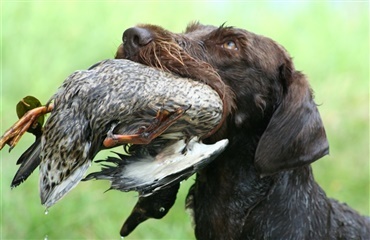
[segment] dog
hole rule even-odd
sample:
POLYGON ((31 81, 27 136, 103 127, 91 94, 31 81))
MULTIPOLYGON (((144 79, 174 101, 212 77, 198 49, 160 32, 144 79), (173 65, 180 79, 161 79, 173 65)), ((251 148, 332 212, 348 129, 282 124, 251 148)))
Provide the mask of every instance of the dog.
POLYGON ((329 198, 314 180, 310 164, 329 153, 329 147, 324 127, 308 81, 304 74, 296 70, 289 54, 282 46, 269 38, 252 33, 243 29, 224 26, 216 27, 195 22, 188 25, 184 33, 174 33, 155 25, 143 24, 126 30, 123 35, 123 42, 117 50, 116 59, 127 59, 171 72, 183 76, 206 81, 210 72, 215 72, 224 84, 213 84, 218 91, 224 93, 223 98, 228 114, 220 129, 203 141, 211 143, 224 138, 229 139, 229 144, 225 151, 210 164, 197 173, 194 185, 190 188, 185 207, 191 210, 194 219, 195 235, 197 239, 370 239, 370 221, 346 205, 329 198))

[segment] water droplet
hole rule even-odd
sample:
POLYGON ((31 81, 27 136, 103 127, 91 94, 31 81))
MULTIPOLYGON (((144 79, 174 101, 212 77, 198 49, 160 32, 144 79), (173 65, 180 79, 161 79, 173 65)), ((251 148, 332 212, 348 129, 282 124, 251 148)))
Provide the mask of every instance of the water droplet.
POLYGON ((165 208, 164 207, 160 207, 159 210, 160 212, 164 212, 165 210, 165 208))
POLYGON ((48 240, 48 235, 45 235, 44 240, 48 240))
POLYGON ((48 207, 47 209, 46 207, 44 214, 47 215, 48 215, 49 211, 48 207))
POLYGON ((121 238, 123 240, 124 238, 122 235, 121 238))

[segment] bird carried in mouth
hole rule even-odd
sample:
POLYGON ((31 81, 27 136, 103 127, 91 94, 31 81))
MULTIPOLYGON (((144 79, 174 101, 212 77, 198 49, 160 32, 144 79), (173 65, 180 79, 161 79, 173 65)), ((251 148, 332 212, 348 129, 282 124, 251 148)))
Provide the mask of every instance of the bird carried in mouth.
POLYGON ((115 178, 119 183, 112 181, 112 187, 124 191, 134 190, 147 195, 188 177, 223 151, 228 142, 223 140, 211 145, 200 143, 205 138, 221 127, 223 116, 223 103, 218 93, 205 83, 187 78, 184 78, 127 60, 103 60, 86 70, 77 71, 68 77, 46 105, 31 110, 5 133, 0 140, 0 150, 6 144, 14 147, 24 132, 29 129, 40 115, 50 113, 41 135, 35 142, 21 157, 18 162, 22 163, 11 185, 16 186, 26 179, 39 164, 40 168, 40 195, 42 204, 48 207, 52 206, 80 182, 95 156, 100 150, 122 145, 128 146, 132 155, 121 158, 124 163, 117 163, 120 167, 107 169, 101 173, 91 174, 89 178, 109 179, 105 173, 123 176, 115 178))

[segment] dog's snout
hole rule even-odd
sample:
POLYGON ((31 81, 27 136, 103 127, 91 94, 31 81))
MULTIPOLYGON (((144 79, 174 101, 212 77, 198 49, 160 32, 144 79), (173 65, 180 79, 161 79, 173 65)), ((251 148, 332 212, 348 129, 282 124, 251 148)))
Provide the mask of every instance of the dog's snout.
POLYGON ((124 31, 122 39, 123 41, 124 46, 131 49, 132 50, 136 50, 146 45, 152 41, 153 40, 152 35, 150 31, 144 28, 137 27, 133 27, 128 29, 124 31))

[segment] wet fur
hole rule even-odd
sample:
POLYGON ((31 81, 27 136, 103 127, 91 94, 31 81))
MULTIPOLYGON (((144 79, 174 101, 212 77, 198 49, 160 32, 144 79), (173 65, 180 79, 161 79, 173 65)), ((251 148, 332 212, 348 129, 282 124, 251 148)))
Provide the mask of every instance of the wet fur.
POLYGON ((323 124, 313 98, 312 91, 305 76, 294 68, 294 64, 286 50, 271 39, 238 28, 208 26, 194 23, 189 25, 184 33, 179 34, 170 32, 158 26, 150 25, 138 25, 140 29, 145 29, 150 33, 151 41, 138 48, 133 48, 125 42, 118 48, 116 58, 125 58, 188 77, 199 79, 206 82, 217 90, 224 100, 226 115, 222 127, 204 141, 212 142, 225 137, 231 141, 225 152, 207 167, 197 174, 196 181, 190 190, 187 200, 187 206, 194 212, 195 234, 198 239, 367 239, 370 235, 370 221, 347 206, 329 198, 314 180, 310 164, 328 153, 328 144, 323 124), (232 40, 237 48, 228 49, 226 44, 232 40))

